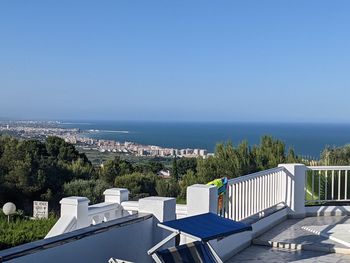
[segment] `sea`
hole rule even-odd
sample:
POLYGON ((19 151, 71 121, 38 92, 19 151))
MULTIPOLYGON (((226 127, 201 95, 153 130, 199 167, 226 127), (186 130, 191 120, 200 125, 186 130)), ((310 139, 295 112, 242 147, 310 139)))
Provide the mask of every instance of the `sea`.
POLYGON ((310 158, 318 159, 322 150, 327 146, 341 146, 350 143, 350 124, 310 123, 275 123, 217 122, 154 122, 132 121, 86 121, 82 122, 78 121, 62 122, 59 126, 69 128, 78 128, 82 130, 84 135, 92 138, 99 139, 115 140, 120 142, 129 141, 147 145, 155 145, 165 147, 181 149, 184 148, 195 148, 206 149, 210 152, 214 152, 217 143, 231 141, 235 146, 243 140, 247 140, 250 145, 258 144, 262 135, 270 135, 283 141, 286 145, 286 149, 293 147, 297 154, 310 158))

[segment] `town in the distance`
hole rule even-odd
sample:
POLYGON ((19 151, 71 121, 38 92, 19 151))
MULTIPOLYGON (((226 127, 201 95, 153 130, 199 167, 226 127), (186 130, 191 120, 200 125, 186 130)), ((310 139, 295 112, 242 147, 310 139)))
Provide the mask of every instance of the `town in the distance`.
POLYGON ((33 139, 44 140, 50 136, 56 136, 62 138, 67 142, 71 143, 86 150, 95 150, 101 152, 110 152, 128 154, 136 156, 170 157, 178 156, 179 157, 200 157, 205 158, 211 155, 206 149, 194 149, 188 148, 184 149, 166 148, 154 145, 143 145, 136 142, 130 142, 128 141, 122 142, 115 140, 96 139, 89 136, 89 134, 99 132, 95 130, 83 130, 76 128, 63 128, 60 121, 32 121, 28 120, 26 121, 0 121, 0 133, 7 134, 24 139, 33 139))

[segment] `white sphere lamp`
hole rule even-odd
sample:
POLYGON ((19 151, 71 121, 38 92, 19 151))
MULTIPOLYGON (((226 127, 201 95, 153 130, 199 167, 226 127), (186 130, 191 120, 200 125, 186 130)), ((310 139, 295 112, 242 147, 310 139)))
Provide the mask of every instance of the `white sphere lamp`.
POLYGON ((8 223, 10 219, 10 215, 14 214, 16 211, 16 207, 14 203, 8 202, 9 203, 5 203, 2 209, 4 214, 8 216, 8 223))

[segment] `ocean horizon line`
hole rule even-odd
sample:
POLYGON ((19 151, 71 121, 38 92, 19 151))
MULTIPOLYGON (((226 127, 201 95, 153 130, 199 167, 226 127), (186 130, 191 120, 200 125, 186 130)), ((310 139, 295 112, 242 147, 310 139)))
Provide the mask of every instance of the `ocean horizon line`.
POLYGON ((57 121, 61 124, 65 124, 70 125, 75 124, 92 125, 96 123, 116 122, 123 123, 155 123, 160 124, 164 123, 165 124, 169 123, 194 124, 251 124, 294 124, 299 125, 297 124, 314 125, 328 125, 326 124, 335 125, 350 125, 350 122, 321 122, 313 121, 315 122, 301 121, 216 121, 210 120, 206 121, 198 120, 144 120, 95 120, 91 119, 91 120, 52 120, 37 120, 40 121, 57 121))
POLYGON ((311 124, 328 124, 350 125, 350 121, 330 121, 308 120, 303 120, 299 121, 293 120, 288 121, 284 120, 163 120, 141 119, 96 119, 92 118, 90 119, 84 118, 80 119, 52 118, 16 118, 0 117, 0 121, 4 122, 9 121, 27 121, 50 122, 59 122, 60 124, 69 125, 75 124, 90 125, 97 122, 113 122, 136 123, 202 123, 206 124, 210 123, 227 124, 311 124))

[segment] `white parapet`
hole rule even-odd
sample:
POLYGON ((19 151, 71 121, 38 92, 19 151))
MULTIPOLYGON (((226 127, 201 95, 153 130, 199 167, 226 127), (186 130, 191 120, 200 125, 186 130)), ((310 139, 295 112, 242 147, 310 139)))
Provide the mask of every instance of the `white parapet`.
POLYGON ((176 202, 175 198, 161 197, 147 197, 139 200, 139 212, 152 213, 159 222, 163 222, 171 220, 174 220, 176 216, 175 213, 176 202))
POLYGON ((116 203, 120 204, 125 201, 128 201, 129 197, 129 192, 127 189, 123 188, 111 188, 104 191, 105 201, 107 203, 116 203))
POLYGON ((129 214, 129 215, 137 213, 139 210, 139 202, 137 201, 123 201, 125 202, 121 202, 123 203, 121 204, 124 211, 124 212, 129 214))
MULTIPOLYGON (((210 212, 213 213, 217 213, 218 195, 217 187, 212 185, 195 184, 191 186, 187 187, 187 205, 186 210, 187 216, 191 216, 210 212)), ((186 243, 193 242, 194 240, 181 234, 180 240, 180 244, 184 244, 186 243)))
POLYGON ((45 239, 48 238, 60 235, 66 233, 70 232, 76 229, 76 218, 72 216, 61 216, 54 226, 53 226, 45 237, 45 239))
POLYGON ((117 203, 103 202, 104 203, 100 203, 93 205, 89 206, 88 209, 89 222, 94 225, 112 220, 123 217, 123 209, 121 205, 117 203))
POLYGON ((89 199, 85 197, 72 196, 72 197, 63 198, 60 202, 61 206, 61 216, 60 218, 45 237, 46 238, 52 237, 78 229, 86 227, 90 225, 88 214, 88 209, 89 199))
POLYGON ((129 215, 129 213, 124 213, 123 208, 121 205, 122 202, 128 201, 129 191, 124 188, 113 188, 104 190, 105 202, 89 206, 89 199, 85 197, 81 197, 75 196, 64 198, 60 201, 61 207, 61 216, 60 218, 47 235, 46 238, 69 232, 82 228, 123 217, 129 215))
POLYGON ((286 204, 289 208, 289 216, 295 217, 297 218, 301 217, 305 217, 305 175, 307 168, 304 164, 279 164, 279 167, 284 167, 286 171, 286 178, 285 182, 286 190, 285 197, 286 204))
MULTIPOLYGON (((157 223, 176 219, 176 198, 158 197, 147 197, 139 200, 139 213, 152 213, 154 217, 153 224, 153 243, 155 244, 159 242, 169 235, 169 232, 158 227, 157 228, 157 223)), ((171 246, 175 245, 175 241, 170 241, 167 245, 171 246)))
POLYGON ((191 216, 210 212, 217 213, 218 195, 216 186, 209 185, 195 184, 187 188, 187 216, 191 216))
POLYGON ((76 219, 76 229, 78 229, 89 226, 90 224, 89 220, 88 219, 88 205, 90 201, 87 197, 81 197, 73 196, 71 197, 64 198, 60 201, 61 207, 61 216, 74 216, 76 219))

